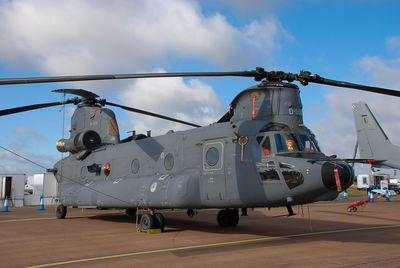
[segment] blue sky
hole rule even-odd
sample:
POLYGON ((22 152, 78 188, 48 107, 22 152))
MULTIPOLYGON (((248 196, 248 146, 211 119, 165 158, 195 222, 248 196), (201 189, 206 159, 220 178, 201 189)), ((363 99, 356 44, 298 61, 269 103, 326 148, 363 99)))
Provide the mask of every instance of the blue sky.
MULTIPOLYGON (((10 1, 0 0, 0 78, 61 75, 150 72, 221 71, 249 70, 261 65, 267 70, 281 70, 294 73, 307 70, 327 78, 396 89, 400 90, 400 4, 396 1, 355 0, 351 1, 274 1, 227 1, 93 1, 10 1)), ((110 101, 165 114, 204 125, 217 120, 226 110, 231 100, 242 90, 255 84, 250 78, 223 78, 183 79, 170 79, 66 83, 53 84, 1 86, 0 109, 62 100, 62 95, 50 91, 59 88, 82 88, 93 91, 110 101)), ((301 88, 305 124, 314 131, 324 152, 350 158, 356 140, 350 103, 357 101, 367 101, 393 143, 400 144, 398 135, 400 115, 397 111, 400 103, 396 98, 319 85, 311 85, 301 88)), ((62 135, 62 106, 1 117, 0 144, 49 167, 61 157, 54 145, 62 135)), ((122 137, 133 128, 142 133, 151 128, 155 134, 162 134, 171 129, 183 129, 181 126, 116 110, 122 137)), ((44 171, 3 151, 0 151, 0 173, 36 173, 44 171)), ((65 130, 66 136, 74 106, 70 106, 66 109, 65 130)))

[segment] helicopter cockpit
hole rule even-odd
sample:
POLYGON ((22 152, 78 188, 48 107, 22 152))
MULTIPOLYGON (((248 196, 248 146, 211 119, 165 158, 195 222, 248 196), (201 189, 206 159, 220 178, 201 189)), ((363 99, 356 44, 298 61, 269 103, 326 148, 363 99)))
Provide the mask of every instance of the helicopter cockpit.
POLYGON ((297 153, 301 152, 322 153, 315 138, 315 136, 309 129, 305 127, 301 127, 296 131, 294 131, 286 125, 278 123, 271 123, 259 130, 260 134, 256 138, 257 143, 256 146, 261 145, 261 149, 264 155, 268 155, 272 153, 276 154, 285 153, 297 153), (276 145, 272 148, 272 144, 276 145))
POLYGON ((304 177, 300 170, 296 166, 296 161, 288 159, 288 157, 298 158, 299 156, 303 157, 307 154, 310 158, 321 157, 322 153, 314 136, 309 129, 303 127, 299 128, 296 132, 292 130, 286 125, 278 123, 269 124, 261 129, 259 134, 255 139, 253 143, 253 152, 257 170, 260 176, 261 181, 271 183, 283 180, 291 190, 304 182, 304 177))

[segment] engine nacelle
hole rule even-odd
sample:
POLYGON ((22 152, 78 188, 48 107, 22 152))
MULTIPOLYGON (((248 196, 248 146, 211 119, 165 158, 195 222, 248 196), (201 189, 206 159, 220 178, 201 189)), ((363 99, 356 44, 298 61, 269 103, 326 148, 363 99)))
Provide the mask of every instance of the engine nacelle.
POLYGON ((62 139, 57 142, 56 146, 59 152, 68 152, 75 153, 79 152, 83 150, 92 150, 99 146, 101 144, 101 140, 100 135, 96 132, 92 130, 87 130, 89 131, 82 132, 77 134, 74 139, 62 139))
POLYGON ((59 152, 69 152, 73 154, 86 150, 89 151, 103 145, 115 144, 119 143, 119 131, 114 112, 110 109, 104 108, 98 105, 85 104, 81 104, 76 109, 71 119, 71 127, 69 139, 62 139, 57 142, 56 146, 59 152))

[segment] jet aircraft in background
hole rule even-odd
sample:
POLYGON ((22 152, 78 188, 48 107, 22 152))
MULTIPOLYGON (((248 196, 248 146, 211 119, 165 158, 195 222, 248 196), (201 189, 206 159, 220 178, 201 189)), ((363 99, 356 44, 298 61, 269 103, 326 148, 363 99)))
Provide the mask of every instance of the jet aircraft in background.
POLYGON ((392 144, 384 131, 368 106, 365 102, 352 103, 352 107, 355 123, 359 152, 361 160, 365 160, 365 163, 370 163, 373 167, 386 168, 400 169, 400 147, 392 144))

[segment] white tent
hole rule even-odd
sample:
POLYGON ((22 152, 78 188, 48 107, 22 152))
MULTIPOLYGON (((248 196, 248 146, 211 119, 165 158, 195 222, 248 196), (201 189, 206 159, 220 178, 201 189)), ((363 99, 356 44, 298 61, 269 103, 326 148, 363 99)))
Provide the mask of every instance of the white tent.
POLYGON ((57 183, 53 173, 45 173, 43 174, 34 174, 32 183, 33 191, 33 195, 25 195, 24 201, 25 205, 40 205, 40 198, 43 194, 44 200, 44 204, 47 205, 56 203, 57 193, 57 183))
POLYGON ((0 186, 1 192, 0 199, 1 197, 0 203, 0 207, 3 207, 6 196, 8 197, 8 206, 15 206, 17 207, 24 206, 24 191, 26 175, 24 174, 0 174, 0 186))

